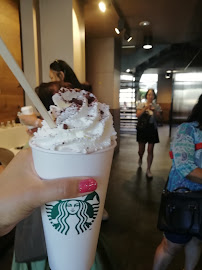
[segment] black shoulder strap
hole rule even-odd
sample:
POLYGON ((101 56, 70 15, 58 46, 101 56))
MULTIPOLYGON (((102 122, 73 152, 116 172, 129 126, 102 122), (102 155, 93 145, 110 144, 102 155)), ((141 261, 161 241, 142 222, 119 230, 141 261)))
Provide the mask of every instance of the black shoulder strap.
POLYGON ((169 175, 171 171, 171 167, 172 168, 171 166, 169 173, 168 174, 167 181, 166 182, 163 190, 166 191, 167 191, 167 187, 169 179, 169 175))

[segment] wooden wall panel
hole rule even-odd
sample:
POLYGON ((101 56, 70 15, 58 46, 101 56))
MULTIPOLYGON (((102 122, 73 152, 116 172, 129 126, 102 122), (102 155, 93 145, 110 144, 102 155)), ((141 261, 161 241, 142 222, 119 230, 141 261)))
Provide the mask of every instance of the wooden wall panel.
POLYGON ((162 121, 163 123, 167 123, 168 125, 169 121, 170 114, 171 104, 169 103, 159 103, 160 107, 161 105, 162 113, 162 121))
MULTIPOLYGON (((5 123, 9 120, 15 119, 20 107, 24 105, 24 92, 12 73, 2 58, 0 56, 0 83, 1 81, 0 88, 0 122, 5 122, 5 123)), ((19 0, 0 0, 0 35, 4 41, 6 45, 17 62, 21 68, 22 63, 21 48, 20 29, 19 12, 19 0)))

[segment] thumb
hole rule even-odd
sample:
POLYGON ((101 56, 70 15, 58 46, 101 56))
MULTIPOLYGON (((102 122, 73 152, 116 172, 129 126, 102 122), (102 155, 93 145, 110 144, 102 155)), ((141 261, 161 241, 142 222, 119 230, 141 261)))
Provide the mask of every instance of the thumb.
POLYGON ((37 206, 39 206, 52 201, 64 199, 73 198, 83 196, 90 193, 91 192, 95 191, 97 188, 97 183, 93 178, 81 177, 73 177, 69 178, 63 178, 51 180, 42 180, 42 184, 40 190, 37 194, 37 200, 40 205, 37 206))

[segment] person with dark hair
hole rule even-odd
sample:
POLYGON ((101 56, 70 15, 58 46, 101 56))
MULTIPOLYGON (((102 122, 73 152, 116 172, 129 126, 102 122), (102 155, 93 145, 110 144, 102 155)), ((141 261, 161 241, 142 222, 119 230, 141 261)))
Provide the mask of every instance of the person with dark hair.
POLYGON ((138 164, 140 168, 142 164, 142 160, 145 150, 145 146, 148 142, 147 170, 146 173, 147 178, 152 179, 151 167, 153 160, 153 155, 154 147, 155 143, 159 143, 159 139, 157 127, 157 118, 159 118, 160 117, 161 109, 159 105, 155 103, 156 95, 154 91, 154 89, 148 89, 145 96, 146 101, 145 102, 141 102, 137 105, 136 114, 138 118, 137 127, 136 126, 137 132, 137 141, 139 145, 139 152, 138 150, 139 158, 138 164))
MULTIPOLYGON (((47 110, 49 110, 49 105, 53 105, 52 96, 59 88, 63 86, 65 87, 82 89, 87 91, 92 92, 92 88, 90 84, 87 82, 81 84, 78 79, 74 72, 71 68, 65 61, 61 60, 56 60, 50 64, 50 67, 49 76, 52 82, 48 83, 41 83, 35 90, 41 99, 43 103, 47 110)), ((32 126, 36 128, 33 131, 38 128, 42 126, 41 124, 42 120, 41 118, 36 116, 36 114, 30 115, 25 115, 21 114, 19 117, 20 121, 24 124, 28 126, 32 126)), ((30 135, 33 132, 31 131, 33 130, 29 130, 30 135)))
POLYGON ((84 83, 80 83, 74 72, 71 68, 65 61, 61 60, 56 60, 50 64, 50 67, 49 76, 52 82, 53 81, 62 81, 70 83, 74 89, 75 88, 82 89, 87 91, 92 92, 92 88, 90 84, 86 82, 84 83))
POLYGON ((53 95, 58 92, 61 87, 71 88, 72 86, 70 83, 62 81, 52 81, 54 82, 45 83, 41 83, 37 88, 36 86, 35 91, 39 97, 43 104, 47 110, 48 112, 50 108, 50 105, 54 105, 52 98, 53 95))
MULTIPOLYGON (((197 191, 202 190, 202 148, 194 146, 201 145, 202 141, 202 95, 200 95, 197 103, 193 108, 191 113, 186 122, 178 126, 177 130, 171 144, 171 147, 173 159, 171 170, 169 174, 167 189, 170 191, 176 190, 177 188, 184 187, 192 191, 197 191)), ((153 270, 166 270, 174 257, 179 250, 184 247, 185 251, 185 263, 184 270, 194 270, 200 258, 202 238, 196 237, 188 233, 182 234, 168 232, 164 232, 164 238, 156 250, 154 261, 153 270)))

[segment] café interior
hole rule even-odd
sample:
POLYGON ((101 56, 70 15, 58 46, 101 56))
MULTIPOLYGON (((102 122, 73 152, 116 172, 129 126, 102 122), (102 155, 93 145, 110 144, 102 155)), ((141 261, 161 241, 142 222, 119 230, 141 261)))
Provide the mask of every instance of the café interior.
MULTIPOLYGON (((100 101, 109 105, 113 116, 114 126, 117 133, 117 145, 114 154, 105 205, 109 217, 107 221, 102 221, 95 260, 92 270, 147 270, 152 269, 154 252, 162 237, 162 233, 156 227, 161 194, 171 166, 169 151, 170 143, 176 127, 186 119, 202 91, 202 2, 198 0, 189 1, 185 0, 173 1, 157 0, 153 1, 147 0, 110 0, 102 1, 106 6, 100 5, 100 0, 0 0, 0 36, 16 62, 22 70, 32 90, 42 82, 49 82, 49 64, 58 58, 65 61, 72 67, 80 82, 88 82, 92 87, 92 92, 100 101), (146 168, 146 157, 144 157, 142 168, 138 168, 138 146, 136 140, 136 104, 143 99, 148 88, 153 88, 157 96, 157 102, 162 110, 162 119, 158 126, 160 141, 155 147, 152 167, 153 177, 152 181, 148 181, 145 174, 146 168)), ((9 67, 4 58, 0 56, 0 79, 1 83, 0 92, 0 170, 1 172, 30 139, 25 126, 20 123, 17 115, 21 107, 29 105, 34 106, 31 99, 9 67)), ((0 270, 12 270, 12 265, 15 236, 15 228, 10 233, 0 238, 0 270)), ((167 269, 177 270, 183 269, 184 254, 182 250, 167 269)), ((202 270, 202 256, 196 268, 196 270, 202 270)), ((28 262, 23 270, 33 270, 28 262)))

